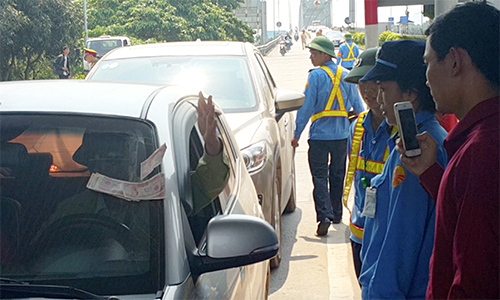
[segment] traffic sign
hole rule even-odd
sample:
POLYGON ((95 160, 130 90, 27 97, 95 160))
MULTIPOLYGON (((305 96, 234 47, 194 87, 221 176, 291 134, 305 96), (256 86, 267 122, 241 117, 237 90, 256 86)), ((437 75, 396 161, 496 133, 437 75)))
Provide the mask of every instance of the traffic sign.
POLYGON ((282 24, 279 20, 276 25, 277 27, 281 27, 282 25, 282 24))
POLYGON ((351 23, 349 17, 346 17, 344 20, 344 22, 348 25, 351 23))
POLYGON ((408 24, 408 16, 401 16, 400 19, 400 24, 408 24))
POLYGON ((389 17, 388 20, 391 24, 392 25, 394 25, 394 17, 389 17))

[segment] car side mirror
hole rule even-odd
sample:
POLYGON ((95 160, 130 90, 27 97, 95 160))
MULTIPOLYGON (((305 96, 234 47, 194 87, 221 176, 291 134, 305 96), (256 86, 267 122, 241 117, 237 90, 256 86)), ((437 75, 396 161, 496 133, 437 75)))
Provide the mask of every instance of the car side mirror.
POLYGON ((291 111, 297 110, 301 108, 303 104, 305 99, 305 94, 294 91, 288 90, 278 89, 276 101, 275 103, 276 113, 275 118, 278 122, 284 114, 291 111))
POLYGON ((273 228, 264 220, 253 216, 241 215, 223 215, 212 218, 207 225, 206 234, 206 246, 195 261, 195 265, 192 271, 196 274, 200 274, 225 269, 243 266, 263 261, 272 258, 277 254, 279 246, 276 234, 273 228))

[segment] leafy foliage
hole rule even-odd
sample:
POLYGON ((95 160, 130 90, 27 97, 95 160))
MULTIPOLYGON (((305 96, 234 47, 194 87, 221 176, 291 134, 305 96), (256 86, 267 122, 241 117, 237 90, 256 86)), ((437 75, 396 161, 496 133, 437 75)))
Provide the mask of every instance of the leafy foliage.
MULTIPOLYGON (((97 37, 105 34, 113 36, 127 36, 131 38, 132 44, 192 40, 199 38, 203 40, 233 40, 253 42, 253 30, 230 12, 244 0, 87 0, 88 37, 97 37)), ((83 0, 72 1, 64 0, 0 0, 0 81, 51 78, 56 78, 51 71, 52 62, 66 44, 71 49, 83 47, 83 0)), ((80 58, 72 51, 71 56, 73 64, 72 68, 73 78, 78 77, 76 72, 80 71, 80 58)))
POLYGON ((89 0, 88 19, 90 31, 88 36, 95 37, 103 34, 114 35, 125 35, 142 40, 169 41, 179 41, 200 39, 205 40, 228 40, 253 41, 252 29, 226 9, 239 5, 237 1, 225 0, 222 7, 209 0, 187 0, 179 1, 157 0, 130 0, 122 2, 115 0, 89 0))
POLYGON ((76 44, 75 38, 80 35, 81 21, 81 12, 71 2, 63 0, 35 0, 31 1, 9 0, 3 0, 0 4, 0 45, 0 80, 9 80, 32 79, 37 78, 39 71, 38 66, 45 63, 45 57, 51 57, 60 53, 64 45, 72 46, 76 44))

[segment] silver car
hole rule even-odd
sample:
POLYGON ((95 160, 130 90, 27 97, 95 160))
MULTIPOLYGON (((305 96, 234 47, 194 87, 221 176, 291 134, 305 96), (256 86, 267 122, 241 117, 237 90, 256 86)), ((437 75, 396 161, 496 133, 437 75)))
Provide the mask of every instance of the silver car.
POLYGON ((0 289, 2 298, 99 299, 267 299, 270 271, 269 259, 278 253, 278 242, 274 229, 264 219, 255 189, 233 135, 220 108, 216 107, 217 131, 228 159, 229 175, 218 196, 198 214, 192 214, 194 171, 204 151, 204 140, 197 123, 197 97, 186 95, 176 87, 114 83, 97 83, 85 81, 25 81, 0 83, 0 175, 1 190, 0 263, 1 268, 0 289), (97 165, 103 173, 95 172, 97 165))
MULTIPOLYGON (((275 228, 279 241, 281 238, 281 216, 284 211, 291 212, 295 209, 296 201, 294 150, 291 144, 295 124, 294 115, 288 111, 296 110, 302 106, 305 96, 301 93, 278 89, 258 49, 249 43, 213 41, 199 42, 179 42, 134 46, 116 49, 105 55, 87 76, 87 80, 96 81, 135 82, 162 84, 182 87, 184 89, 201 90, 214 96, 224 111, 229 124, 233 130, 247 168, 255 185, 265 218, 275 228), (286 102, 286 110, 279 106, 286 102)), ((281 259, 281 250, 272 261, 272 267, 277 267, 281 259)))

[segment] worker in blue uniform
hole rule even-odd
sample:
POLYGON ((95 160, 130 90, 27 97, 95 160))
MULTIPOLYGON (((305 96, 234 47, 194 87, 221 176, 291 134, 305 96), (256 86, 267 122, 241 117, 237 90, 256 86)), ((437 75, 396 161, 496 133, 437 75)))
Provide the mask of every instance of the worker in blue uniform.
MULTIPOLYGON (((374 177, 371 181, 371 186, 366 189, 363 216, 366 217, 361 251, 362 267, 360 278, 363 299, 421 299, 425 298, 429 272, 429 263, 434 241, 435 203, 421 186, 417 177, 411 174, 401 163, 400 155, 394 148, 397 134, 388 139, 388 145, 392 149, 381 174, 374 177)), ((411 103, 415 112, 418 132, 427 131, 438 143, 437 161, 445 168, 448 160, 442 143, 447 133, 439 124, 435 117, 435 106, 426 83, 426 68, 422 58, 426 44, 420 41, 404 40, 384 43, 378 53, 375 66, 360 81, 377 81, 379 86, 379 95, 378 99, 388 125, 396 125, 396 119, 393 107, 394 103, 407 101, 411 103)))
POLYGON ((309 145, 308 158, 314 186, 313 196, 315 203, 316 215, 318 224, 317 235, 322 236, 326 235, 331 222, 338 224, 342 219, 342 193, 347 151, 347 139, 349 131, 348 111, 353 109, 356 114, 364 110, 363 106, 355 85, 347 83, 342 80, 348 73, 345 69, 336 66, 332 59, 335 55, 333 43, 325 37, 319 36, 305 47, 309 48, 311 63, 317 68, 310 71, 305 90, 305 100, 303 106, 297 111, 296 128, 292 142, 292 147, 298 147, 298 142, 301 134, 310 118, 312 123, 309 132, 309 145))
POLYGON ((352 40, 352 36, 349 32, 344 35, 345 42, 340 45, 337 55, 338 56, 337 61, 337 65, 341 64, 340 65, 346 69, 351 70, 357 57, 359 56, 359 51, 358 47, 352 40))
POLYGON ((361 53, 353 68, 344 79, 345 82, 357 84, 359 92, 368 109, 360 114, 356 120, 351 123, 348 141, 348 151, 349 161, 344 184, 343 201, 344 205, 351 213, 349 227, 354 266, 357 278, 359 278, 362 263, 360 257, 365 219, 362 215, 364 204, 365 190, 370 184, 370 180, 376 175, 381 173, 390 151, 387 141, 396 128, 387 124, 377 101, 378 91, 378 84, 373 81, 358 82, 360 78, 364 76, 375 64, 377 48, 370 48, 361 53), (352 185, 354 185, 354 203, 351 211, 348 206, 348 200, 352 185))

